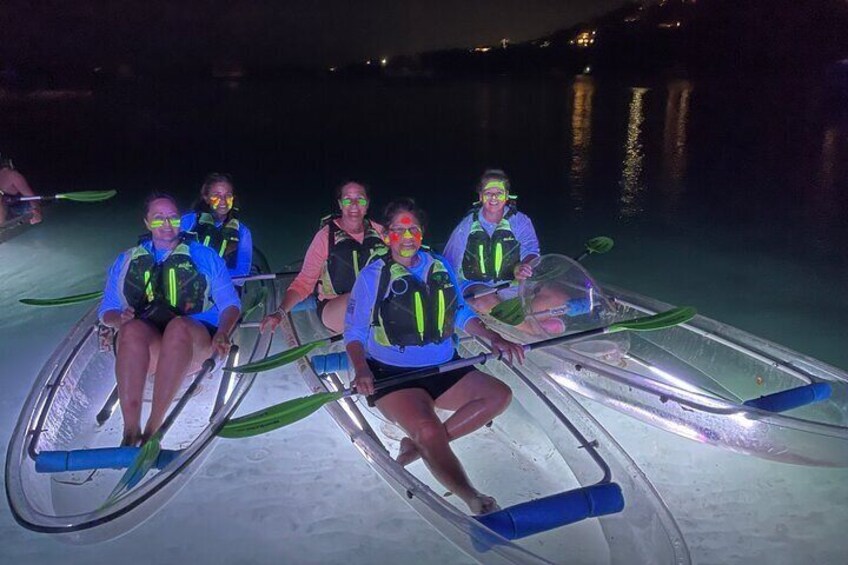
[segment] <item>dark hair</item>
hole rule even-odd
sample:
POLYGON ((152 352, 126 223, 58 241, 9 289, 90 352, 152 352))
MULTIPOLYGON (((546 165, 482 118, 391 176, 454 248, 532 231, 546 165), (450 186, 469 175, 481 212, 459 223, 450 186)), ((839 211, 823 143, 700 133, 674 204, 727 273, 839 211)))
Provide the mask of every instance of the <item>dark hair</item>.
POLYGON ((384 208, 383 217, 383 223, 387 229, 394 218, 399 214, 405 212, 409 213, 415 216, 419 223, 423 231, 426 231, 427 217, 426 213, 420 208, 416 204, 413 198, 404 197, 393 200, 384 208))
POLYGON ((207 175, 201 187, 201 195, 205 196, 213 185, 219 183, 228 183, 235 191, 235 186, 231 175, 227 173, 212 172, 207 175))
POLYGON ((342 183, 337 186, 334 192, 336 202, 342 198, 342 194, 343 188, 351 184, 355 184, 362 187, 366 197, 370 198, 370 191, 369 187, 365 184, 359 181, 349 179, 342 183))
POLYGON ((13 163, 12 158, 6 155, 0 154, 0 169, 8 168, 9 169, 14 170, 15 168, 13 163))
POLYGON ((487 169, 482 174, 476 188, 478 194, 482 193, 487 183, 493 180, 497 180, 503 182, 507 192, 511 192, 509 179, 504 171, 500 169, 487 169))
POLYGON ((180 207, 176 199, 171 195, 167 193, 158 191, 154 191, 145 199, 144 206, 144 212, 146 216, 153 201, 163 199, 170 201, 175 207, 179 212, 180 207))

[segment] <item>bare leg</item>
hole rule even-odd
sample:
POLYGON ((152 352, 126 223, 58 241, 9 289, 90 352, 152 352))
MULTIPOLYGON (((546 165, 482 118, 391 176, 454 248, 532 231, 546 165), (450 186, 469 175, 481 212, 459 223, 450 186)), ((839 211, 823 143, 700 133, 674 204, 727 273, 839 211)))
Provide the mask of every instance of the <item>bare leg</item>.
POLYGON ((141 439, 141 429, 140 425, 142 397, 147 376, 154 370, 161 342, 161 336, 155 328, 142 320, 131 320, 124 324, 118 333, 115 370, 124 425, 122 445, 136 445, 141 439))
POLYGON ((498 508, 493 498, 480 493, 472 486, 461 464, 450 447, 445 427, 435 414, 433 401, 423 389, 403 389, 392 393, 377 401, 377 406, 385 416, 403 428, 422 456, 424 462, 437 480, 449 490, 461 498, 468 506, 472 513, 477 514, 489 512, 498 508))
POLYGON ((177 392, 182 381, 192 368, 196 368, 211 355, 211 338, 206 328, 199 322, 187 317, 179 317, 170 321, 164 332, 154 385, 153 401, 150 416, 145 427, 143 436, 145 440, 150 438, 159 428, 164 420, 169 407, 177 392))
POLYGON ((2 223, 6 221, 7 217, 7 212, 5 204, 2 202, 2 198, 0 198, 0 223, 2 223))
POLYGON ((322 322, 327 328, 335 333, 341 333, 344 329, 344 319, 350 294, 344 294, 328 301, 324 308, 322 314, 322 322))
MULTIPOLYGON (((510 388, 498 379, 480 371, 475 370, 469 373, 436 400, 435 404, 438 408, 455 411, 444 423, 449 442, 479 429, 504 411, 511 401, 512 395, 510 388)), ((407 465, 421 456, 414 443, 408 438, 403 438, 397 460, 402 465, 407 465)))

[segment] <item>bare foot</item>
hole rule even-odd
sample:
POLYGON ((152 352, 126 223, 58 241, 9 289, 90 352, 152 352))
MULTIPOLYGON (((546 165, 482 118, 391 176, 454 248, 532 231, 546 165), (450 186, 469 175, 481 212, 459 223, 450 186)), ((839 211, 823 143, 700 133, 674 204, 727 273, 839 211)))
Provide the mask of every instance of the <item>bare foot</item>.
POLYGON ((395 460, 402 466, 406 466, 420 458, 420 454, 417 449, 417 448, 410 438, 405 437, 401 440, 398 454, 395 460))
POLYGON ((120 446, 123 447, 137 447, 141 444, 142 440, 142 436, 139 430, 132 432, 126 432, 125 430, 120 446))
POLYGON ((466 501, 473 515, 482 515, 500 510, 500 508, 496 501, 493 497, 478 493, 476 496, 467 501, 466 501))

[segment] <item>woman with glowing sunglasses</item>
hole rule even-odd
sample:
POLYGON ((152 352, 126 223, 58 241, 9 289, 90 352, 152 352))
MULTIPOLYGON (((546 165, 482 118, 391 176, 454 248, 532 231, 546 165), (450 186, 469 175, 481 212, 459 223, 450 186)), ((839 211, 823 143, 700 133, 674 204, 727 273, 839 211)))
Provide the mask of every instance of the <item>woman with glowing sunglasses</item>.
POLYGON ((383 227, 366 216, 369 205, 368 191, 364 185, 353 181, 342 184, 335 192, 340 213, 323 219, 321 226, 307 250, 301 270, 287 290, 278 312, 265 317, 261 326, 262 331, 274 331, 281 321, 284 314, 313 293, 317 293, 319 318, 327 328, 337 333, 342 332, 349 294, 359 273, 372 259, 385 253, 386 247, 383 241, 383 227))
POLYGON ((147 440, 160 427, 183 378, 192 371, 196 371, 214 350, 221 358, 226 355, 230 346, 229 335, 240 315, 240 303, 225 264, 215 251, 181 235, 178 207, 171 195, 155 194, 148 199, 145 209, 145 224, 151 235, 136 246, 120 254, 110 269, 99 313, 101 323, 117 330, 115 370, 124 425, 122 445, 137 445, 147 440), (146 380, 149 374, 155 374, 153 401, 150 414, 143 432, 141 428, 141 402, 146 380))
POLYGON ((458 356, 455 347, 455 328, 483 338, 508 360, 523 361, 523 349, 488 329, 462 299, 454 272, 445 259, 421 248, 424 216, 410 198, 393 202, 387 207, 385 217, 388 228, 386 240, 391 252, 364 269, 354 284, 345 322, 344 339, 355 374, 354 384, 358 392, 366 394, 369 405, 376 406, 387 418, 402 428, 408 436, 401 441, 397 462, 405 466, 420 457, 438 480, 467 504, 473 514, 483 514, 497 509, 497 501, 475 489, 449 444, 452 440, 477 430, 505 410, 511 400, 511 389, 504 383, 472 366, 380 388, 380 382, 411 369, 444 364, 458 356), (436 414, 435 408, 452 411, 452 415, 443 423, 436 414))
MULTIPOLYGON (((538 239, 530 218, 518 210, 510 193, 510 181, 502 170, 490 169, 484 172, 477 186, 478 201, 454 230, 443 253, 458 274, 464 295, 469 296, 506 281, 522 281, 532 275, 531 262, 540 256, 538 239)), ((487 312, 500 302, 499 294, 494 293, 474 299, 469 297, 469 303, 479 312, 487 312)))
POLYGON ((216 251, 225 262, 232 277, 246 276, 250 274, 253 247, 251 232, 238 218, 238 209, 234 207, 235 198, 232 177, 228 174, 210 173, 206 178, 201 188, 200 199, 195 206, 195 210, 183 216, 180 228, 183 231, 195 234, 198 242, 216 251))

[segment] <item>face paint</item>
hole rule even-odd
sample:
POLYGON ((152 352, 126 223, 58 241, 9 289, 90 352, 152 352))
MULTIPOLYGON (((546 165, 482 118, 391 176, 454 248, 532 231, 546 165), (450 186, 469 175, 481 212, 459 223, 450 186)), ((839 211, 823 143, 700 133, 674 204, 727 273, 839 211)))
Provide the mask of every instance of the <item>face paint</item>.
POLYGON ((211 208, 217 208, 224 201, 228 210, 232 208, 234 201, 233 195, 229 195, 225 197, 222 197, 218 195, 212 195, 208 197, 211 208))
POLYGON ((412 249, 402 248, 400 251, 400 255, 405 258, 411 257, 416 254, 417 250, 412 249))

